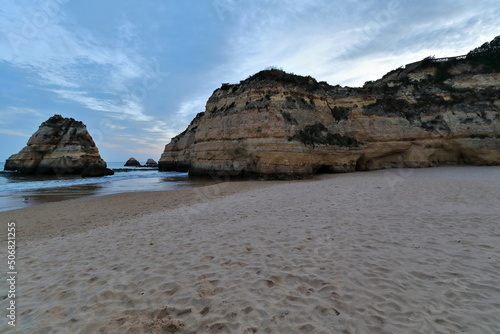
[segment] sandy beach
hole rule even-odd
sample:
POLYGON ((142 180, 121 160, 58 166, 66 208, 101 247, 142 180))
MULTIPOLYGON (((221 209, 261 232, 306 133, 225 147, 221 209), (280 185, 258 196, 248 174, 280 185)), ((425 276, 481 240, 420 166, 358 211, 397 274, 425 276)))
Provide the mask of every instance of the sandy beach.
POLYGON ((3 278, 0 332, 15 333, 340 333, 500 333, 500 167, 439 167, 323 175, 311 180, 288 182, 226 182, 203 187, 162 192, 116 194, 51 203, 0 213, 2 225, 2 254, 6 254, 7 223, 15 220, 17 230, 16 327, 7 325, 8 285, 3 278))

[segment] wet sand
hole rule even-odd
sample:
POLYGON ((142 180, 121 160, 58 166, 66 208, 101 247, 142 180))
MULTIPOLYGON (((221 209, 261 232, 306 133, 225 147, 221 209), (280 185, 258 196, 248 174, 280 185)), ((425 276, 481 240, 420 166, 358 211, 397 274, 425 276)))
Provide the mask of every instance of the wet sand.
MULTIPOLYGON (((2 223, 15 219, 18 227, 18 332, 43 333, 393 333, 500 333, 500 206, 500 167, 443 167, 429 169, 382 171, 322 176, 312 181, 223 183, 199 188, 156 193, 131 193, 73 200, 0 213, 2 223)), ((9 330, 2 321, 0 331, 9 330)))
POLYGON ((105 182, 97 178, 96 183, 35 189, 18 190, 4 191, 0 192, 0 212, 16 209, 29 207, 42 204, 94 196, 102 196, 111 194, 126 193, 142 191, 160 191, 190 188, 222 182, 218 178, 202 177, 196 178, 184 176, 165 176, 161 177, 140 178, 105 182), (25 197, 30 199, 24 202, 25 197))

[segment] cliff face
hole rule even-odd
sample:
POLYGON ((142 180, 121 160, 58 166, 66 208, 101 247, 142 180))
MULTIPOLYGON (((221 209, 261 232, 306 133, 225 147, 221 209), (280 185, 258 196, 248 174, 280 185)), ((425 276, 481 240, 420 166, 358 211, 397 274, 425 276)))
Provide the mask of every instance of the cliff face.
POLYGON ((19 153, 13 155, 6 161, 5 170, 16 170, 21 173, 26 174, 81 174, 88 166, 101 167, 103 171, 109 174, 109 170, 105 170, 106 164, 100 156, 97 148, 94 142, 83 123, 70 118, 64 118, 58 114, 54 116, 42 123, 37 131, 32 135, 27 144, 19 153))
POLYGON ((362 88, 339 87, 318 82, 310 77, 302 77, 275 70, 263 71, 235 85, 223 84, 208 100, 205 113, 199 113, 186 130, 167 144, 159 162, 159 170, 188 171, 192 174, 222 173, 229 175, 301 176, 319 172, 346 172, 396 167, 425 167, 446 164, 500 165, 500 72, 496 69, 472 60, 462 59, 447 62, 425 61, 407 68, 393 71, 377 81, 368 83, 362 88))

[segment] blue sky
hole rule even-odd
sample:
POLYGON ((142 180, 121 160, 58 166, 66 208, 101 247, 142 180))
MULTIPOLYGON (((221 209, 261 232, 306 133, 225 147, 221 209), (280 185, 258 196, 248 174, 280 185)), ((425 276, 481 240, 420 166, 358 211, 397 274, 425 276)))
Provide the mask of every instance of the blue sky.
POLYGON ((150 157, 158 159, 169 139, 184 130, 196 113, 203 111, 206 101, 213 91, 225 82, 236 83, 265 68, 273 66, 298 74, 311 76, 334 85, 361 86, 365 81, 377 79, 390 70, 430 55, 440 57, 463 54, 500 34, 500 3, 496 0, 473 1, 465 0, 342 0, 143 0, 2 0, 0 14, 0 162, 19 151, 42 122, 56 113, 85 122, 105 161, 124 161, 132 156, 142 161, 150 157))

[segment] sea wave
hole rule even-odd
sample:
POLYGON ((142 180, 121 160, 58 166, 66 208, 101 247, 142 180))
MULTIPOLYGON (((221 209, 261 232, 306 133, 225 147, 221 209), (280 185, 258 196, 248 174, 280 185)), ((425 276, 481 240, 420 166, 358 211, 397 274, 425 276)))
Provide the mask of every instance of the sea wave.
POLYGON ((55 188, 104 183, 136 179, 148 178, 182 177, 187 175, 186 173, 166 172, 160 172, 156 169, 151 169, 137 168, 133 169, 123 168, 113 169, 116 173, 113 175, 100 177, 84 178, 72 176, 55 177, 25 176, 10 172, 0 172, 0 192, 4 192, 21 190, 22 191, 29 190, 55 188))
POLYGON ((111 167, 109 168, 116 172, 146 172, 157 171, 157 168, 147 167, 119 167, 117 168, 111 167))

